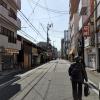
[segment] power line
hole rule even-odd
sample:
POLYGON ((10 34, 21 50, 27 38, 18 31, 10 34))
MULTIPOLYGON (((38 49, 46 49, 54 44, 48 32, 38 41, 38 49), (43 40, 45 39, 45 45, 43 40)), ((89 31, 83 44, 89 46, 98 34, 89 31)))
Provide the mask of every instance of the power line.
POLYGON ((31 0, 27 0, 27 1, 29 4, 32 10, 33 8, 30 1, 31 0))
MULTIPOLYGON (((21 14, 19 14, 29 26, 34 32, 35 30, 33 26, 32 28, 32 26, 28 20, 27 20, 26 16, 25 16, 21 14)), ((38 34, 37 33, 37 35, 38 35, 38 34)))
POLYGON ((29 20, 23 13, 21 10, 20 12, 22 16, 21 17, 23 16, 26 23, 31 27, 33 31, 35 31, 37 35, 39 35, 44 39, 45 39, 41 34, 35 27, 34 25, 33 27, 33 25, 29 20))
MULTIPOLYGON (((34 18, 34 20, 39 20, 42 19, 40 20, 45 19, 50 19, 48 18, 34 18)), ((66 16, 64 15, 59 15, 57 16, 50 17, 53 18, 51 19, 56 18, 62 16, 66 16)))
POLYGON ((34 41, 35 42, 39 42, 37 40, 25 32, 26 31, 20 30, 19 32, 23 34, 28 38, 34 41))
POLYGON ((51 31, 59 33, 64 33, 64 31, 54 30, 51 31))
MULTIPOLYGON (((54 32, 60 33, 64 33, 64 31, 62 30, 51 30, 54 32)), ((46 33, 46 32, 42 23, 39 24, 42 26, 42 27, 45 33, 46 33)), ((46 28, 46 27, 45 26, 45 28, 46 28)))
MULTIPOLYGON (((41 8, 49 11, 54 13, 65 14, 69 14, 69 12, 65 11, 60 11, 48 8, 43 6, 38 3, 37 6, 41 8)), ((33 4, 36 4, 36 2, 32 0, 31 0, 33 4)))
POLYGON ((29 26, 34 32, 34 29, 33 28, 25 18, 26 17, 24 17, 20 14, 19 14, 23 19, 29 26))
MULTIPOLYGON (((52 23, 51 17, 49 11, 47 9, 47 12, 49 19, 51 22, 52 23)), ((45 4, 48 9, 47 1, 45 0, 45 4)))
MULTIPOLYGON (((32 11, 29 17, 30 18, 33 13, 34 15, 35 8, 36 10, 37 4, 38 4, 40 0, 38 0, 35 5, 33 9, 31 6, 32 10, 32 11)), ((30 1, 28 0, 27 0, 28 2, 30 1)), ((30 5, 31 5, 31 4, 30 3, 30 5)))
POLYGON ((41 22, 40 24, 45 33, 47 34, 46 30, 44 28, 43 24, 41 22))

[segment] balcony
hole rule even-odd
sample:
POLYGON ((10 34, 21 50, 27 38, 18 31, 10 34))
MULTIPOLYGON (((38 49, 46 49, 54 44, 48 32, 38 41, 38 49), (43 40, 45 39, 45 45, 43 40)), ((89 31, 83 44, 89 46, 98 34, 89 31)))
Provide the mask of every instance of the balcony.
POLYGON ((9 23, 10 21, 10 24, 13 23, 11 24, 15 26, 17 30, 20 30, 21 28, 21 22, 19 18, 16 19, 16 20, 13 18, 9 16, 9 11, 7 9, 0 5, 0 18, 1 18, 9 23))
POLYGON ((12 43, 8 43, 7 48, 18 49, 16 50, 21 50, 21 44, 18 40, 16 44, 12 43))
POLYGON ((80 15, 86 15, 86 13, 88 5, 87 6, 88 2, 87 0, 80 0, 79 7, 79 11, 80 15))
POLYGON ((4 46, 2 47, 6 48, 8 44, 8 37, 4 35, 0 34, 0 47, 4 46))
POLYGON ((8 37, 4 35, 0 34, 0 47, 4 46, 2 47, 6 48, 10 48, 20 50, 21 48, 21 42, 19 41, 17 41, 15 45, 15 43, 9 43, 8 41, 8 37))
POLYGON ((73 17, 70 24, 71 24, 72 31, 71 32, 71 37, 79 31, 79 16, 76 12, 74 15, 73 13, 73 17))
POLYGON ((94 46, 95 44, 95 36, 94 35, 90 37, 89 36, 86 40, 85 38, 85 47, 94 46))
POLYGON ((13 4, 17 9, 21 10, 21 0, 9 0, 10 4, 13 4))
POLYGON ((79 24, 79 30, 81 30, 85 22, 87 21, 88 17, 87 15, 84 15, 80 17, 79 24))

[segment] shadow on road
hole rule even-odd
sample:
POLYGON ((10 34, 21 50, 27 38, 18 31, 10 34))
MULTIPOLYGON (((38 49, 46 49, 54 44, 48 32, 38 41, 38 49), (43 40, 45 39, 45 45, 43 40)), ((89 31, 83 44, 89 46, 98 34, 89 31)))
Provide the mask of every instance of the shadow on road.
POLYGON ((8 100, 21 90, 21 88, 20 84, 13 84, 15 85, 10 85, 0 90, 0 100, 8 100))

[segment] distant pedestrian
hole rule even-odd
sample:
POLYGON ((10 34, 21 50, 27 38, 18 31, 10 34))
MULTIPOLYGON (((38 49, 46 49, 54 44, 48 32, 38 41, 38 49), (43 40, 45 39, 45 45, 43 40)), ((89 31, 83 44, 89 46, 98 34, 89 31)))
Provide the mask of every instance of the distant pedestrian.
POLYGON ((71 79, 72 84, 73 98, 75 100, 82 100, 82 85, 84 82, 84 78, 86 82, 88 81, 87 74, 85 68, 85 67, 81 58, 77 56, 76 58, 75 56, 75 63, 71 64, 71 66, 69 68, 69 75, 71 79))

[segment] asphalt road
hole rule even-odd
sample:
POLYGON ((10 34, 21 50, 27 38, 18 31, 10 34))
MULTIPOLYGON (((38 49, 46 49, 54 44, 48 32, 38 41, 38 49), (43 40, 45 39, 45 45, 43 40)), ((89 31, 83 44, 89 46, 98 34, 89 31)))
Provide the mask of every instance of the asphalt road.
MULTIPOLYGON (((21 78, 21 79, 0 90, 0 100, 73 100, 72 95, 71 84, 70 79, 68 75, 68 69, 70 65, 70 63, 66 61, 62 60, 56 60, 51 62, 50 62, 39 67, 23 74, 17 76, 21 78)), ((91 88, 90 92, 91 92, 90 96, 86 97, 83 96, 83 100, 99 100, 98 97, 98 96, 91 88)))

